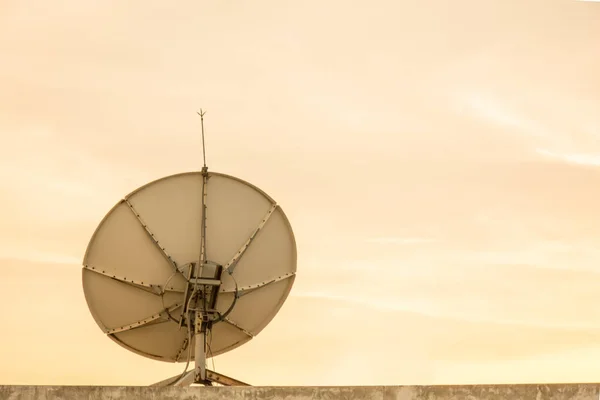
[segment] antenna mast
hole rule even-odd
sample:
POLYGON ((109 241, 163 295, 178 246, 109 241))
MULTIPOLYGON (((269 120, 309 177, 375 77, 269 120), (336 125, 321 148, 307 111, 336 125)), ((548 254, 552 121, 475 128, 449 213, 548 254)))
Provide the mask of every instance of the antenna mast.
POLYGON ((201 119, 201 126, 202 140, 203 160, 203 170, 207 170, 206 160, 205 141, 203 118, 206 113, 206 112, 201 109, 200 110, 197 114, 200 115, 201 119))
POLYGON ((201 118, 202 143, 203 159, 202 177, 203 181, 202 187, 201 222, 201 235, 200 252, 198 261, 193 268, 194 272, 193 276, 194 282, 190 300, 195 297, 196 303, 194 319, 191 318, 191 314, 188 314, 188 329, 194 329, 195 345, 195 357, 194 382, 206 384, 210 382, 207 380, 206 359, 208 347, 207 338, 212 328, 215 303, 220 283, 222 267, 219 265, 212 266, 207 264, 206 245, 206 205, 208 174, 208 169, 206 163, 205 140, 203 120, 205 113, 201 108, 198 114, 201 118), (207 278, 213 282, 208 285, 199 285, 199 281, 204 280, 201 278, 207 278))

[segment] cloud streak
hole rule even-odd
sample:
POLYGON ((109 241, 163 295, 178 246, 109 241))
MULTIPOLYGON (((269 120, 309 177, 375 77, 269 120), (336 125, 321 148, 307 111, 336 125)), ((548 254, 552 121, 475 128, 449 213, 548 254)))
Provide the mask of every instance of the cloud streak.
POLYGON ((9 249, 1 247, 0 250, 0 259, 34 262, 47 264, 76 265, 81 265, 82 259, 77 257, 64 254, 53 253, 29 248, 25 249, 17 247, 13 247, 9 249))
POLYGON ((483 323, 499 325, 505 325, 553 329, 600 332, 600 327, 595 323, 591 322, 569 323, 551 323, 541 320, 529 320, 505 318, 499 318, 495 316, 488 318, 481 314, 476 315, 458 311, 451 311, 446 308, 440 308, 436 301, 431 300, 372 297, 367 298, 359 295, 353 296, 313 291, 296 291, 290 295, 294 297, 319 299, 352 304, 374 310, 393 312, 413 313, 440 320, 440 324, 445 320, 451 320, 475 323, 483 323))
POLYGON ((398 237, 391 236, 387 237, 378 237, 370 238, 366 240, 367 243, 382 244, 387 244, 404 245, 408 246, 413 245, 427 244, 436 242, 437 240, 432 238, 416 237, 398 237))
POLYGON ((596 167, 600 166, 600 153, 573 153, 561 154, 554 152, 541 148, 537 148, 536 153, 549 158, 562 161, 569 164, 587 166, 591 166, 596 167))

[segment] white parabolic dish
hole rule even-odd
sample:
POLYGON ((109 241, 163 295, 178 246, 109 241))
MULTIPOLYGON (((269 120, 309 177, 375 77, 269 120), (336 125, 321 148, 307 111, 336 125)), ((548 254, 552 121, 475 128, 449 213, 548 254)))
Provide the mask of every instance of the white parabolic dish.
MULTIPOLYGON (((189 344, 187 329, 179 325, 190 264, 198 262, 201 250, 203 177, 201 172, 191 172, 165 177, 143 186, 125 197, 105 217, 91 238, 83 262, 83 288, 90 311, 99 326, 110 338, 131 351, 153 359, 172 362, 194 360, 194 354, 185 350, 193 345, 194 337, 189 344)), ((219 173, 208 172, 205 198, 206 210, 206 259, 233 271, 231 275, 223 273, 216 305, 218 311, 223 314, 230 308, 237 292, 235 305, 225 319, 213 325, 208 341, 211 355, 218 355, 238 347, 259 333, 274 317, 286 299, 294 282, 296 269, 296 245, 292 229, 284 213, 269 196, 256 187, 240 179, 219 173)))

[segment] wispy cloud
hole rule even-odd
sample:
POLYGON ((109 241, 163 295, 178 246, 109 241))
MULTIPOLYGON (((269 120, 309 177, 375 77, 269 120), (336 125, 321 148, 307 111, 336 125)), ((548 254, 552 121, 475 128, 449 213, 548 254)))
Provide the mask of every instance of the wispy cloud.
POLYGON ((492 314, 472 313, 459 310, 451 311, 441 303, 436 301, 432 298, 427 299, 423 298, 413 299, 394 297, 367 297, 359 295, 346 295, 315 291, 296 291, 291 293, 291 297, 311 298, 348 303, 374 310, 411 313, 442 320, 452 320, 457 321, 533 327, 553 329, 576 330, 599 330, 598 325, 593 322, 566 322, 560 323, 552 322, 542 319, 529 318, 527 319, 498 317, 492 314))
POLYGON ((66 141, 57 146, 60 134, 52 128, 38 125, 26 126, 13 126, 3 123, 0 113, 0 133, 8 138, 0 150, 0 193, 8 200, 18 205, 17 213, 26 214, 28 218, 39 218, 45 222, 59 221, 64 224, 76 222, 90 218, 90 210, 100 209, 104 212, 122 196, 145 180, 137 170, 129 170, 125 173, 121 172, 118 165, 91 155, 73 143, 66 141))
POLYGON ((373 238, 367 239, 367 243, 387 244, 406 245, 417 245, 422 244, 433 243, 438 241, 432 238, 412 237, 375 237, 373 238))
POLYGON ((597 103, 569 97, 567 93, 558 100, 551 96, 537 95, 532 95, 520 104, 505 99, 495 94, 484 91, 473 90, 464 92, 459 90, 454 96, 455 107, 463 113, 484 121, 492 125, 503 128, 506 135, 513 135, 523 140, 525 145, 529 146, 532 152, 573 164, 599 166, 600 162, 600 148, 597 147, 598 127, 598 122, 596 114, 593 110, 597 109, 597 103), (597 153, 585 152, 591 149, 599 150, 597 153), (526 104, 536 104, 535 110, 526 104), (585 148, 584 152, 578 151, 585 148))
POLYGON ((36 262, 48 264, 80 265, 82 261, 81 259, 70 255, 46 252, 30 248, 26 249, 15 247, 10 249, 4 248, 0 248, 0 259, 9 259, 23 261, 36 262))
MULTIPOLYGON (((391 299, 368 297, 358 295, 354 296, 331 293, 319 291, 297 291, 290 294, 294 297, 298 297, 322 299, 326 300, 346 302, 374 309, 388 311, 398 311, 411 312, 428 315, 426 310, 432 305, 427 302, 402 299, 396 298, 391 299)), ((432 316, 439 316, 434 313, 428 313, 432 316)))
POLYGON ((537 148, 536 151, 538 154, 562 161, 567 163, 579 165, 594 166, 600 166, 600 153, 573 153, 561 154, 554 152, 541 148, 537 148))
POLYGON ((543 136, 543 134, 536 129, 533 129, 533 123, 517 113, 513 111, 506 105, 492 97, 479 93, 468 93, 460 99, 459 104, 463 107, 463 111, 469 111, 477 117, 489 120, 504 126, 520 128, 526 130, 530 133, 534 133, 535 136, 543 136))

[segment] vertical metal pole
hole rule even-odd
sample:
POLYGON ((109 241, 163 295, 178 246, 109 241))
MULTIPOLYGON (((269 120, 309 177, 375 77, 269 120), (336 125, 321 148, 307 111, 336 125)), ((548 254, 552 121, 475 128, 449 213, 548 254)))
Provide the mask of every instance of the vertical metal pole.
MULTIPOLYGON (((204 320, 207 311, 204 309, 205 301, 200 302, 196 297, 196 315, 194 331, 195 333, 195 383, 201 383, 203 384, 207 382, 206 362, 206 336, 208 325, 204 320)), ((203 270, 207 260, 206 251, 206 202, 207 192, 208 170, 206 163, 203 117, 205 113, 201 109, 199 113, 201 118, 203 162, 202 175, 201 224, 201 238, 199 260, 195 272, 196 277, 194 289, 196 296, 202 296, 203 301, 206 295, 204 291, 198 292, 198 281, 203 275, 203 270)))
POLYGON ((198 272, 197 276, 199 279, 202 275, 202 270, 207 259, 206 250, 206 206, 208 175, 206 168, 203 168, 202 173, 202 188, 201 211, 201 235, 200 250, 198 266, 200 266, 197 270, 198 272))
POLYGON ((199 311, 196 312, 195 337, 195 376, 194 383, 206 383, 206 324, 202 320, 202 313, 199 311))
MULTIPOLYGON (((201 210, 201 236, 200 251, 197 270, 196 268, 196 277, 201 278, 203 269, 207 259, 206 254, 206 202, 207 192, 208 172, 208 168, 206 165, 203 118, 205 113, 201 109, 199 114, 201 118, 202 130, 203 162, 204 164, 201 172, 202 176, 202 187, 201 210)), ((197 290, 197 284, 194 289, 197 290)))
POLYGON ((205 142, 204 128, 203 121, 203 116, 204 116, 206 112, 204 112, 201 108, 200 111, 196 113, 201 116, 201 126, 202 140, 203 160, 203 165, 205 169, 206 167, 206 161, 205 142))

